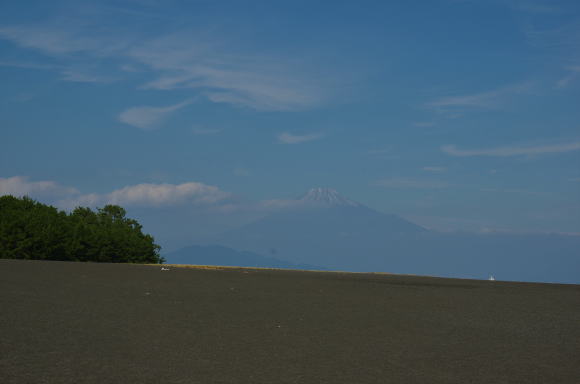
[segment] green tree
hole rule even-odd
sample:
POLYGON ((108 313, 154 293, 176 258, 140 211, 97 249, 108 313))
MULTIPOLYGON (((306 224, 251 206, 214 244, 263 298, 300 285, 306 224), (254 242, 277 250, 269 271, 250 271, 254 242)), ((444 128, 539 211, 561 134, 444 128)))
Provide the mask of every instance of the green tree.
POLYGON ((153 237, 142 232, 142 227, 136 220, 127 218, 125 209, 116 205, 107 205, 94 211, 89 208, 79 207, 68 214, 53 207, 39 203, 27 197, 1 196, 0 201, 0 258, 85 261, 131 263, 163 263, 163 259, 159 254, 160 247, 155 243, 153 237))

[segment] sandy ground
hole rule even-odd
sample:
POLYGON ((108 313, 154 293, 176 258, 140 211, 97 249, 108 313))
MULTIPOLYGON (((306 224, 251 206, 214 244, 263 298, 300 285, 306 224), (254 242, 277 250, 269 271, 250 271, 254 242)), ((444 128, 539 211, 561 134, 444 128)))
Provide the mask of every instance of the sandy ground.
POLYGON ((0 383, 350 383, 580 383, 580 286, 497 282, 388 275, 263 270, 171 268, 165 272, 158 266, 0 260, 0 383))

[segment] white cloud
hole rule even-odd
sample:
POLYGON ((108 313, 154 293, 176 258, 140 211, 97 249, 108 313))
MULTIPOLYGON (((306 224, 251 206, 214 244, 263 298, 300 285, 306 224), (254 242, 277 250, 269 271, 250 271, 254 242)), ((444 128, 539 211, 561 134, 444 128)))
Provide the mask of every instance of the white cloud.
POLYGON ((286 144, 296 144, 315 140, 319 139, 323 137, 323 135, 319 133, 315 133, 302 135, 295 135, 285 132, 278 135, 278 142, 286 144))
POLYGON ((571 74, 565 77, 564 77, 557 81, 556 86, 557 89, 562 89, 566 88, 574 81, 577 76, 576 74, 571 74))
POLYGON ((174 205, 188 202, 196 204, 211 204, 223 199, 230 195, 216 187, 194 182, 189 182, 177 185, 171 184, 140 184, 123 188, 112 192, 105 196, 108 203, 118 204, 139 205, 174 205))
POLYGON ((196 205, 209 205, 217 203, 228 198, 230 194, 221 190, 217 187, 195 182, 190 182, 181 184, 149 184, 147 183, 134 185, 115 190, 106 194, 86 194, 59 201, 59 205, 68 208, 72 208, 76 206, 93 206, 111 204, 116 204, 124 206, 173 206, 185 204, 196 205))
POLYGON ((61 28, 38 26, 31 26, 21 25, 19 26, 5 26, 0 28, 0 37, 10 40, 23 47, 36 49, 49 54, 63 54, 78 51, 88 50, 95 45, 93 43, 72 34, 61 28))
POLYGON ((427 103, 426 106, 433 109, 444 109, 442 110, 461 108, 495 108, 499 107, 505 102, 506 98, 514 95, 526 93, 530 91, 531 87, 531 83, 521 83, 485 92, 440 98, 427 103))
POLYGON ((25 196, 34 197, 43 197, 48 198, 53 197, 57 197, 65 195, 77 194, 79 192, 75 188, 65 187, 53 181, 37 181, 35 182, 29 181, 27 177, 17 176, 6 178, 0 178, 0 195, 11 195, 19 197, 25 196))
POLYGON ((211 135, 220 133, 223 129, 200 127, 197 126, 192 128, 191 132, 196 135, 211 135))
POLYGON ((574 66, 566 68, 570 73, 566 76, 557 81, 556 86, 557 89, 562 89, 566 88, 577 79, 580 75, 580 66, 574 66))
POLYGON ((428 172, 439 173, 447 171, 445 167, 437 166, 426 166, 421 169, 428 172))
POLYGON ((445 182, 433 180, 428 180, 405 178, 394 178, 390 179, 386 179, 380 180, 374 183, 376 185, 387 188, 392 189, 440 189, 449 187, 449 184, 445 182))
POLYGON ((540 192, 522 189, 517 189, 495 188, 482 188, 479 190, 483 192, 502 193, 517 194, 535 196, 547 196, 551 194, 544 192, 540 192))
POLYGON ((251 175, 251 171, 249 169, 242 167, 235 167, 232 172, 235 176, 240 177, 247 177, 251 175))
POLYGON ((459 157, 480 156, 503 157, 529 155, 536 155, 554 153, 561 153, 580 150, 580 141, 566 143, 532 146, 521 146, 503 147, 483 149, 467 150, 459 149, 452 145, 442 146, 441 150, 449 155, 459 157))
POLYGON ((435 125, 435 123, 434 122, 426 121, 418 121, 420 122, 415 122, 413 125, 417 127, 423 128, 427 127, 431 127, 435 125))
POLYGON ((192 103, 192 100, 187 100, 174 105, 163 107, 155 107, 147 106, 133 107, 126 110, 119 115, 119 120, 129 125, 146 130, 152 130, 157 128, 162 124, 164 120, 168 118, 170 114, 192 103))
MULTIPOLYGON (((109 57, 113 55, 120 54, 127 49, 134 39, 126 30, 122 35, 108 28, 88 23, 83 23, 87 20, 80 21, 76 20, 67 24, 59 23, 37 23, 33 25, 0 26, 0 37, 13 42, 25 48, 34 49, 54 57, 59 57, 84 54, 93 57, 109 57)), ((78 61, 82 57, 76 57, 78 61)))
POLYGON ((186 204, 204 206, 225 202, 232 194, 222 191, 217 187, 197 182, 189 182, 181 184, 150 184, 146 183, 128 186, 104 194, 94 193, 82 194, 75 188, 63 186, 53 181, 29 181, 27 177, 17 176, 8 178, 0 178, 0 195, 28 196, 65 209, 70 209, 80 206, 94 207, 109 204, 117 204, 125 206, 176 206, 186 204))
POLYGON ((0 66, 18 68, 22 69, 41 70, 60 72, 60 80, 72 82, 97 83, 106 83, 114 80, 112 77, 94 74, 94 69, 89 67, 85 68, 78 65, 73 66, 48 64, 42 64, 20 61, 0 61, 0 66))
MULTIPOLYGON (((159 90, 190 89, 214 102, 232 104, 262 110, 292 110, 308 108, 320 104, 326 96, 320 79, 300 70, 304 64, 291 58, 266 56, 253 52, 240 52, 239 48, 230 46, 217 38, 188 31, 180 31, 155 38, 139 37, 120 26, 104 29, 98 25, 92 25, 85 20, 64 25, 58 24, 19 25, 0 27, 0 38, 9 40, 25 48, 38 50, 54 58, 68 60, 74 55, 75 63, 88 67, 96 61, 105 63, 112 62, 118 67, 118 61, 124 62, 120 71, 127 74, 127 69, 138 68, 152 77, 142 88, 159 90)), ((103 77, 94 74, 81 77, 63 73, 62 79, 69 81, 94 80, 103 77)))
POLYGON ((526 37, 529 44, 536 47, 547 49, 553 49, 565 52, 569 58, 569 52, 576 52, 580 41, 580 29, 577 21, 565 22, 556 24, 552 27, 546 27, 546 24, 527 23, 522 31, 526 37), (536 27, 541 24, 541 27, 536 27))
POLYGON ((528 13, 537 14, 557 14, 563 12, 560 8, 550 5, 542 4, 538 2, 520 1, 508 4, 516 10, 528 13))
POLYGON ((93 74, 83 70, 75 69, 63 69, 61 72, 61 80, 72 82, 91 83, 102 83, 111 82, 113 79, 109 77, 93 74))
POLYGON ((18 68, 25 69, 48 70, 53 70, 61 68, 54 65, 46 64, 42 64, 29 62, 19 61, 0 61, 0 66, 18 68))
POLYGON ((319 103, 322 98, 322 91, 316 81, 300 74, 299 66, 290 64, 288 59, 282 59, 237 53, 235 49, 229 49, 207 40, 201 40, 197 35, 187 32, 180 32, 143 42, 129 51, 128 55, 134 60, 154 71, 157 75, 156 79, 146 84, 143 88, 166 90, 184 88, 198 89, 210 100, 217 103, 226 103, 244 106, 260 110, 290 110, 306 108, 319 103))
POLYGON ((390 148, 385 148, 371 149, 366 151, 367 154, 372 155, 384 155, 389 154, 392 152, 392 148, 388 147, 390 148))

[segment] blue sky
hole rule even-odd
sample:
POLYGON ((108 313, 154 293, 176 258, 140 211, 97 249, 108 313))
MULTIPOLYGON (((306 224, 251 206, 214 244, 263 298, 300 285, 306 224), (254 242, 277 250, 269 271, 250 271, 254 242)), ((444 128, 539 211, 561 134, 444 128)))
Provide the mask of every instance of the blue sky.
POLYGON ((62 207, 118 203, 137 213, 147 211, 151 221, 169 212, 188 212, 185 220, 198 227, 215 220, 215 228, 236 222, 235 214, 253 215, 319 185, 334 188, 349 197, 384 212, 394 213, 438 230, 500 230, 580 233, 580 3, 576 1, 444 0, 411 2, 267 1, 4 1, 0 5, 0 194, 25 194, 62 207))

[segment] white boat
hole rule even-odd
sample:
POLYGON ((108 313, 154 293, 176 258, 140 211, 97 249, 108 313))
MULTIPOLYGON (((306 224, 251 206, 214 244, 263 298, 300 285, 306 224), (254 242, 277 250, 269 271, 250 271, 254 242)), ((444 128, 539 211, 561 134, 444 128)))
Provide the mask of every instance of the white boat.
POLYGON ((488 279, 490 281, 495 281, 495 277, 492 275, 490 275, 488 279))

